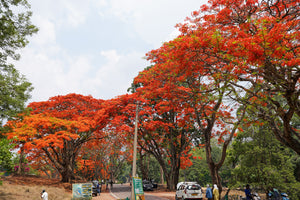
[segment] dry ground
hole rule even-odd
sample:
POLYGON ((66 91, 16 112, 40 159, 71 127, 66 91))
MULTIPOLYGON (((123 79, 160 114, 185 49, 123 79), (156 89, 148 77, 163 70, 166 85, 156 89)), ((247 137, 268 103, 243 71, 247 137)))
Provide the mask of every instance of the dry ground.
POLYGON ((40 200, 40 194, 43 189, 47 191, 49 196, 49 200, 70 200, 72 196, 69 184, 63 184, 58 181, 60 180, 51 179, 47 179, 30 176, 24 177, 19 177, 14 176, 10 177, 3 178, 3 184, 0 188, 0 199, 3 200, 40 200))

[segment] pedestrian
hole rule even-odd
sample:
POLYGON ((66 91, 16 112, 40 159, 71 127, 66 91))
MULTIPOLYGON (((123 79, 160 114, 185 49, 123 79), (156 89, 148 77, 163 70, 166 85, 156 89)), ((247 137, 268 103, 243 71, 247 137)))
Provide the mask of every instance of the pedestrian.
POLYGON ((212 189, 211 189, 209 184, 207 184, 206 194, 206 198, 209 200, 212 200, 212 196, 213 198, 212 193, 212 189))
POLYGON ((213 192, 213 196, 214 200, 219 200, 219 192, 218 188, 216 184, 214 184, 213 192))
POLYGON ((113 186, 113 180, 111 180, 110 183, 110 187, 112 190, 113 186))
POLYGON ((228 196, 229 196, 230 189, 228 189, 224 197, 224 200, 228 200, 228 196))
POLYGON ((41 199, 44 200, 48 200, 48 194, 44 189, 41 193, 41 199))
POLYGON ((274 199, 273 190, 274 189, 270 188, 269 189, 268 195, 269 199, 273 199, 272 200, 274 199))
POLYGON ((97 192, 100 196, 101 190, 101 188, 98 180, 97 184, 97 188, 96 186, 97 190, 97 192))
POLYGON ((252 196, 250 186, 248 183, 246 186, 245 192, 244 190, 246 196, 246 200, 252 200, 253 199, 252 196))
POLYGON ((273 190, 274 200, 279 200, 280 198, 279 191, 275 188, 273 188, 273 190))

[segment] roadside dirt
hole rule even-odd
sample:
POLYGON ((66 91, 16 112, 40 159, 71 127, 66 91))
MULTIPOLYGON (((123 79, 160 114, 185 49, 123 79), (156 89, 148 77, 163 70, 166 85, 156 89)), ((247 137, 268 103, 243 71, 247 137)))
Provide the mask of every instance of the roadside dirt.
POLYGON ((49 200, 70 200, 72 196, 70 187, 71 188, 70 184, 66 184, 62 183, 57 179, 47 179, 34 176, 27 176, 23 177, 19 176, 11 176, 2 178, 4 184, 0 186, 0 199, 3 200, 36 200, 41 199, 40 195, 42 190, 46 190, 49 195, 49 200))

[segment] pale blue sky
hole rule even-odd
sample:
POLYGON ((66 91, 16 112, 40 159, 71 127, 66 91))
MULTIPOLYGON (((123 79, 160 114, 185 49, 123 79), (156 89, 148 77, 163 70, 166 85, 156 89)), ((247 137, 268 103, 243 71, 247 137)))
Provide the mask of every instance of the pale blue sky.
POLYGON ((31 9, 33 13, 32 22, 41 29, 37 34, 30 38, 30 44, 20 52, 22 57, 15 65, 26 78, 33 84, 34 88, 31 101, 43 101, 53 96, 74 93, 86 95, 91 95, 96 98, 108 99, 125 94, 133 79, 141 71, 150 64, 143 58, 147 52, 160 47, 162 43, 174 38, 178 32, 173 26, 181 22, 195 10, 199 10, 200 6, 207 0, 88 0, 27 0, 31 5, 31 9))

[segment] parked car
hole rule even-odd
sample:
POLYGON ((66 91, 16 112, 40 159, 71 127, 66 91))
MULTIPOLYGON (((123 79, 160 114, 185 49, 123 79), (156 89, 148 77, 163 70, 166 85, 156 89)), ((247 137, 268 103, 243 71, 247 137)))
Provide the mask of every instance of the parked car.
POLYGON ((101 187, 100 183, 96 180, 93 180, 92 183, 92 196, 97 196, 99 194, 100 196, 101 191, 101 187))
POLYGON ((143 185, 143 190, 146 191, 153 191, 153 186, 151 182, 147 180, 144 180, 142 181, 143 185))
POLYGON ((202 190, 200 185, 198 183, 194 182, 182 182, 177 185, 176 195, 175 193, 175 199, 178 200, 188 200, 186 199, 195 200, 202 200, 203 198, 202 190))
POLYGON ((153 186, 153 188, 157 188, 158 186, 158 184, 153 180, 151 180, 151 182, 153 186))

